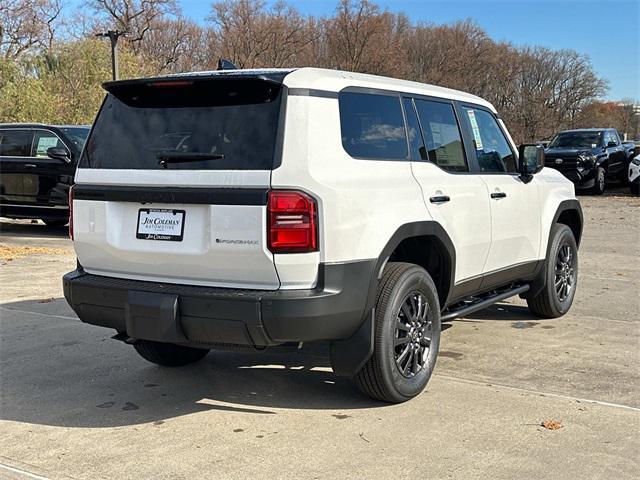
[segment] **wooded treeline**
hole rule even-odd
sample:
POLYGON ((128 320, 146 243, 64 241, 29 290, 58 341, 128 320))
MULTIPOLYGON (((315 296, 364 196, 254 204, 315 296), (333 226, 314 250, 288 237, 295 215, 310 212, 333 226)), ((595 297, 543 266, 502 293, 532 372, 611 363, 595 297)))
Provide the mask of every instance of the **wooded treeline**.
POLYGON ((0 5, 0 122, 35 121, 54 123, 88 123, 92 121, 103 96, 100 84, 111 76, 109 42, 95 38, 94 33, 116 28, 128 33, 119 43, 121 78, 188 71, 214 69, 219 58, 228 58, 240 68, 310 66, 342 69, 408 79, 467 91, 490 100, 502 114, 516 141, 544 139, 562 127, 595 126, 594 112, 598 114, 598 126, 614 126, 633 135, 636 128, 631 107, 598 101, 607 92, 607 81, 597 75, 585 54, 570 50, 553 50, 535 46, 519 47, 492 39, 478 26, 469 20, 443 25, 413 22, 405 15, 383 10, 370 0, 339 0, 332 16, 319 18, 304 16, 284 0, 268 6, 261 0, 223 0, 214 2, 207 18, 197 22, 184 16, 176 0, 86 0, 74 13, 63 7, 63 0, 1 0, 0 5))

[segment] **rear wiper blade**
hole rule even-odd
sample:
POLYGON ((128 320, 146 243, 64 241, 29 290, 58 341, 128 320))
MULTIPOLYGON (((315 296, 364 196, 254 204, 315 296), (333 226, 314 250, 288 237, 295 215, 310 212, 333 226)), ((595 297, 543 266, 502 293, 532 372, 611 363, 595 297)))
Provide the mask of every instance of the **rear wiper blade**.
POLYGON ((156 156, 159 160, 159 164, 166 168, 169 163, 181 163, 211 160, 219 160, 225 158, 223 154, 219 154, 195 152, 162 152, 157 154, 156 156))

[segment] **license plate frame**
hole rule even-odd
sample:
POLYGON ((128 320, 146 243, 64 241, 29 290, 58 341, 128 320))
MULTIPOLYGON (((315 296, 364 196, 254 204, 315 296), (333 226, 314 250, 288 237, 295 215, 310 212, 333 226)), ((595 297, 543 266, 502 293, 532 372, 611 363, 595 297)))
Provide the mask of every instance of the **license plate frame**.
MULTIPOLYGON (((177 209, 142 208, 138 210, 136 230, 136 238, 144 240, 169 241, 179 242, 183 240, 186 215, 186 211, 177 209), (153 213, 159 214, 156 218, 168 217, 168 214, 179 217, 179 234, 175 233, 175 228, 163 231, 162 225, 159 225, 155 232, 147 230, 141 232, 141 219, 143 212, 150 218, 153 213)), ((149 229, 153 227, 145 227, 149 229)))

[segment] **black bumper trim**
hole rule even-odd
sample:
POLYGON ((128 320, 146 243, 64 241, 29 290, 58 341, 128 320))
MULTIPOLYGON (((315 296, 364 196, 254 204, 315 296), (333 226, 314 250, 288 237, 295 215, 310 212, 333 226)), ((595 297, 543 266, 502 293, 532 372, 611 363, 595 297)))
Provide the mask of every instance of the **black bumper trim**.
MULTIPOLYGON (((79 269, 63 276, 64 296, 82 322, 114 329, 121 333, 133 333, 131 314, 131 292, 145 292, 149 294, 164 294, 168 297, 177 297, 177 309, 174 315, 177 328, 168 328, 166 311, 158 310, 157 317, 164 319, 158 325, 166 331, 176 332, 162 338, 166 342, 199 345, 231 344, 263 347, 289 342, 303 342, 347 339, 357 331, 364 320, 369 283, 375 264, 375 260, 335 264, 321 264, 319 268, 318 285, 315 289, 266 291, 203 287, 122 279, 89 274, 79 269)), ((159 338, 152 323, 145 322, 145 328, 135 328, 136 338, 154 340, 159 338)))

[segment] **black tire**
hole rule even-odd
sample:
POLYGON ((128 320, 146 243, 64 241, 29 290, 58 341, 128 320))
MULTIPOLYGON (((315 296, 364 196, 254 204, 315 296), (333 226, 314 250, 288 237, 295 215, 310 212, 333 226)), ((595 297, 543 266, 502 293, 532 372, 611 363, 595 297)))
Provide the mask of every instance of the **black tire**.
POLYGON ((629 184, 630 192, 634 195, 640 195, 640 181, 636 181, 629 184))
POLYGON ((591 190, 592 195, 601 195, 604 193, 606 184, 606 173, 603 167, 597 167, 597 171, 596 173, 594 185, 591 190))
POLYGON ((354 377, 355 383, 363 393, 375 399, 392 403, 405 402, 421 393, 427 384, 435 366, 440 340, 440 306, 434 282, 426 270, 414 264, 389 262, 386 266, 378 287, 375 308, 375 326, 374 351, 371 358, 354 377), (418 301, 427 305, 426 309, 415 308, 418 301), (403 373, 404 359, 407 363, 403 373), (416 315, 407 315, 406 311, 416 315))
POLYGON ((552 227, 551 236, 551 246, 549 250, 549 255, 544 264, 545 285, 542 291, 536 296, 527 300, 529 310, 537 316, 545 318, 557 318, 567 313, 573 302, 577 288, 578 272, 578 252, 576 240, 570 228, 562 224, 556 224, 552 227), (566 266, 558 260, 564 256, 564 248, 568 248, 571 253, 571 257, 566 266), (566 287, 570 282, 570 289, 566 291, 566 287))
POLYGON ((66 219, 42 219, 42 220, 47 226, 52 227, 63 227, 68 224, 68 220, 66 219))
POLYGON ((140 340, 133 344, 135 349, 145 360, 155 364, 168 367, 179 367, 199 361, 207 355, 209 350, 178 345, 144 340, 140 340))

